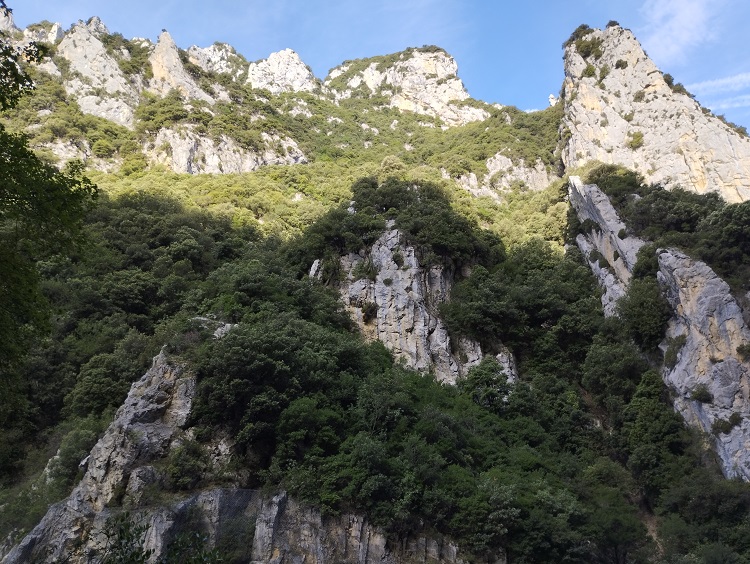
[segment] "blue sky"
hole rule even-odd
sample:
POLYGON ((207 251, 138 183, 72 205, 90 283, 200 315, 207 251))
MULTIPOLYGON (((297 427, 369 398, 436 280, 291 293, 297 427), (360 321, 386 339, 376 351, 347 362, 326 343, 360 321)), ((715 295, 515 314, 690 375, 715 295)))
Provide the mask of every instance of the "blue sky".
POLYGON ((750 0, 308 0, 200 0, 131 0, 124 2, 93 0, 7 0, 20 27, 45 19, 68 26, 97 14, 112 32, 118 31, 128 38, 139 36, 155 40, 162 28, 169 30, 179 47, 206 46, 218 40, 232 45, 249 60, 258 60, 286 47, 294 49, 320 78, 344 60, 390 53, 412 46, 435 44, 447 50, 458 61, 459 73, 472 97, 489 102, 514 105, 522 109, 540 109, 546 106, 549 93, 557 94, 563 79, 561 45, 580 23, 602 28, 611 19, 632 30, 657 65, 693 92, 701 103, 750 130, 750 45, 747 38, 750 25, 750 0))

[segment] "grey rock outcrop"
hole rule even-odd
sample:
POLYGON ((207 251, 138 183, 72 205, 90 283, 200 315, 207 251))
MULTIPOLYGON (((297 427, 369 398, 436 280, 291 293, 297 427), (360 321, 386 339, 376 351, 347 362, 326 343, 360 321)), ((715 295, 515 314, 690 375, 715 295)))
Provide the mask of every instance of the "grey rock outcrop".
POLYGON ((370 251, 363 255, 351 254, 341 259, 342 271, 347 275, 339 289, 346 308, 366 337, 371 340, 379 340, 399 359, 403 359, 407 366, 422 371, 433 371, 439 381, 454 383, 457 377, 464 374, 483 358, 479 343, 463 338, 454 343, 438 313, 438 305, 448 299, 453 282, 453 276, 441 266, 424 267, 419 264, 415 250, 412 246, 403 243, 403 233, 390 227, 373 245, 370 251), (368 267, 376 273, 374 280, 366 277, 360 279, 354 274, 369 262, 368 267))
POLYGON ((584 223, 588 220, 592 228, 587 233, 578 235, 576 241, 581 251, 587 259, 603 290, 602 303, 606 315, 614 315, 616 301, 623 296, 632 276, 632 272, 637 260, 637 253, 646 242, 637 237, 627 234, 625 225, 621 220, 608 198, 596 185, 584 185, 579 177, 571 175, 569 183, 569 200, 576 212, 580 221, 584 223), (598 256, 591 254, 595 251, 608 263, 602 266, 598 256))
POLYGON ((320 83, 315 77, 310 69, 300 58, 297 53, 290 49, 286 49, 273 53, 266 59, 249 64, 247 72, 247 82, 253 88, 259 88, 268 90, 273 94, 278 94, 284 92, 313 92, 320 88, 320 83))
POLYGON ((133 127, 134 109, 139 103, 139 89, 130 82, 119 67, 117 60, 110 55, 99 38, 100 33, 106 33, 106 29, 97 17, 86 24, 80 21, 64 36, 57 47, 57 53, 69 62, 70 76, 64 83, 67 93, 74 96, 83 112, 110 120, 127 127, 133 127))
POLYGON ((719 192, 729 203, 750 199, 750 139, 740 135, 717 118, 704 113, 699 105, 686 94, 672 91, 659 70, 645 53, 631 32, 617 25, 586 35, 585 40, 601 41, 602 56, 597 60, 593 54, 585 60, 571 43, 565 50, 564 111, 563 130, 568 140, 562 154, 566 167, 575 168, 593 160, 622 165, 643 174, 647 182, 663 184, 667 189, 679 186, 698 193, 719 192), (588 64, 593 66, 595 76, 583 76, 588 64))
POLYGON ((213 105, 214 100, 211 96, 202 90, 186 70, 180 58, 178 49, 171 36, 167 31, 162 31, 155 47, 149 58, 153 73, 153 78, 149 81, 148 90, 160 96, 165 96, 172 90, 177 90, 185 99, 203 100, 213 105))
POLYGON ((248 66, 242 57, 237 54, 234 48, 227 44, 221 43, 216 43, 203 49, 193 45, 187 51, 190 62, 200 67, 207 72, 213 72, 221 74, 227 74, 231 76, 235 79, 241 78, 246 72, 248 66))
POLYGON ((88 562, 93 554, 100 553, 103 548, 102 528, 109 513, 107 506, 121 502, 118 498, 126 491, 130 477, 143 481, 143 476, 133 471, 167 454, 172 438, 185 423, 191 407, 195 386, 195 377, 183 373, 181 367, 169 363, 163 353, 154 359, 153 367, 138 381, 134 383, 125 402, 118 410, 113 422, 91 451, 83 478, 67 499, 51 506, 42 521, 2 560, 3 564, 29 562, 88 562))
MULTIPOLYGON (((502 153, 498 153, 486 160, 487 173, 480 178, 473 172, 461 176, 456 180, 460 186, 475 196, 489 196, 500 200, 503 193, 517 186, 532 190, 542 190, 560 178, 543 163, 541 159, 537 159, 533 167, 527 166, 523 158, 516 163, 502 153)), ((443 176, 449 176, 446 171, 443 176)))
MULTIPOLYGON (((87 458, 85 476, 67 499, 50 507, 42 521, 1 560, 3 564, 67 562, 77 564, 101 561, 109 541, 107 527, 109 518, 123 515, 125 506, 132 520, 144 528, 143 549, 152 552, 147 562, 154 563, 164 557, 171 543, 185 534, 199 533, 206 548, 219 548, 236 560, 250 562, 310 562, 314 563, 345 562, 361 564, 438 563, 463 564, 457 546, 442 537, 419 535, 394 543, 363 517, 352 513, 326 518, 316 509, 301 505, 282 492, 271 494, 235 487, 215 488, 153 500, 153 488, 160 489, 162 472, 155 463, 191 432, 183 429, 189 415, 195 391, 195 379, 160 354, 144 377, 133 385, 123 406, 119 409, 113 422, 87 458)), ((230 455, 221 440, 216 449, 224 463, 230 455)), ((505 562, 505 554, 498 554, 497 562, 505 562)))
POLYGON ((470 97, 457 75, 457 66, 455 60, 442 50, 428 50, 410 49, 399 54, 398 60, 384 68, 377 62, 373 62, 360 72, 350 71, 351 65, 343 65, 333 69, 324 82, 337 100, 351 97, 356 90, 364 86, 371 94, 382 93, 390 98, 390 107, 439 118, 448 126, 462 125, 474 121, 481 121, 490 116, 486 110, 461 103, 470 97))
POLYGON ((153 162, 164 164, 175 172, 194 174, 206 173, 213 174, 250 172, 267 165, 307 163, 305 156, 294 141, 286 137, 262 133, 261 138, 265 144, 262 151, 251 151, 243 148, 230 138, 223 135, 218 141, 197 134, 188 127, 180 130, 165 128, 159 131, 154 141, 144 151, 153 162))
MULTIPOLYGON (((674 394, 674 408, 690 426, 701 430, 712 438, 724 475, 750 481, 750 385, 750 363, 742 358, 736 349, 741 345, 750 343, 750 331, 743 318, 743 311, 731 293, 728 285, 716 275, 708 265, 673 249, 659 249, 657 253, 659 266, 658 281, 673 311, 662 346, 666 354, 662 377, 674 394), (738 422, 725 433, 716 428, 728 424, 733 416, 738 422), (694 394, 703 387, 711 399, 694 394)), ((578 177, 571 177, 569 188, 570 201, 582 222, 589 220, 595 225, 588 233, 577 236, 577 242, 604 290, 603 303, 606 315, 614 315, 616 302, 627 290, 637 253, 645 242, 632 236, 619 237, 624 227, 607 197, 595 185, 583 185, 578 177), (594 249, 599 253, 595 261, 591 259, 594 249), (601 266, 602 257, 607 264, 601 266)))
MULTIPOLYGON (((737 353, 737 346, 750 343, 750 330, 744 322, 741 309, 731 294, 729 286, 714 273, 708 265, 672 249, 658 250, 659 270, 659 281, 674 312, 668 328, 668 337, 684 341, 677 354, 674 366, 665 368, 664 379, 676 392, 674 406, 689 424, 701 429, 712 437, 726 478, 739 477, 746 481, 750 480, 750 396, 750 364, 737 353), (726 432, 715 432, 714 427, 718 421, 728 422, 734 413, 739 415, 739 423, 726 432), (693 394, 700 386, 709 391, 713 399, 709 401, 693 399, 693 394)), ((671 346, 676 347, 673 339, 671 346)))

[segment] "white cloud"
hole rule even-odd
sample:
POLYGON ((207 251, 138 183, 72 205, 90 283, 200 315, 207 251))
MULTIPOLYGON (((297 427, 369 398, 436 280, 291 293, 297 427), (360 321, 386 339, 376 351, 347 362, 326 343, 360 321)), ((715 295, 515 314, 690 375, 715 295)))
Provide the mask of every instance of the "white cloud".
POLYGON ((724 110, 740 108, 750 107, 750 94, 737 96, 719 100, 713 103, 708 104, 708 107, 712 110, 724 110))
POLYGON ((689 52, 696 47, 715 38, 717 32, 712 26, 714 19, 725 0, 645 0, 640 9, 646 23, 642 34, 644 46, 652 58, 660 65, 678 64, 684 62, 689 52))
POLYGON ((687 89, 693 93, 707 95, 719 93, 734 92, 750 88, 750 73, 740 73, 735 75, 717 79, 704 81, 688 85, 687 89))

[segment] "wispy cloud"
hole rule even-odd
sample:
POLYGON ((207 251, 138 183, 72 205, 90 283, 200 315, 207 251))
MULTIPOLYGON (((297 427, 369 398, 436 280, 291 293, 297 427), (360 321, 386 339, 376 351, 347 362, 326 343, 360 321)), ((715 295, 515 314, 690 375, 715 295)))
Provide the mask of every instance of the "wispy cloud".
POLYGON ((725 0, 645 0, 639 10, 647 22, 642 36, 644 46, 654 60, 660 65, 681 64, 695 47, 712 40, 716 37, 716 31, 713 26, 714 20, 725 0))
POLYGON ((698 82, 687 86, 688 90, 696 94, 709 95, 719 93, 736 92, 750 87, 750 73, 740 73, 738 74, 722 78, 698 82))
POLYGON ((708 107, 713 110, 725 110, 750 107, 750 94, 746 94, 738 96, 722 99, 716 101, 708 104, 708 107))

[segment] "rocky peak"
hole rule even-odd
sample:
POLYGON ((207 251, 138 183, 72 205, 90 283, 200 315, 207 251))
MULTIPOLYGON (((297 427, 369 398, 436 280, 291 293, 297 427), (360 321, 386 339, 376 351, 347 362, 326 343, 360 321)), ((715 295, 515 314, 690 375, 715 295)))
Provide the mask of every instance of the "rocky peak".
POLYGON ((104 35, 109 35, 110 32, 106 26, 98 16, 92 16, 86 23, 86 27, 90 30, 92 34, 99 36, 104 35))
POLYGON ((490 115, 484 110, 459 103, 470 97, 457 73, 457 65, 454 59, 444 51, 436 48, 410 49, 390 56, 349 62, 333 69, 323 84, 332 89, 335 99, 345 99, 356 95, 356 90, 364 88, 368 94, 382 93, 390 97, 390 106, 420 114, 438 117, 447 125, 460 125, 473 121, 485 120, 490 115))
POLYGON ((122 71, 118 63, 109 53, 99 37, 103 29, 106 34, 106 29, 98 18, 92 18, 87 24, 80 22, 74 25, 58 45, 56 52, 70 63, 70 77, 65 82, 65 87, 68 94, 75 96, 83 112, 104 118, 132 128, 135 108, 139 96, 138 89, 130 82, 122 71))
POLYGON ((268 58, 249 65, 247 81, 253 88, 260 88, 268 90, 273 94, 278 94, 282 92, 313 92, 321 86, 309 67, 302 61, 297 53, 290 49, 285 49, 278 52, 272 53, 268 58))
POLYGON ((208 72, 213 72, 223 74, 229 74, 235 79, 239 78, 246 70, 247 64, 242 57, 237 54, 234 48, 227 44, 221 43, 216 43, 208 47, 202 48, 193 45, 187 50, 190 62, 198 66, 208 72))
POLYGON ((563 127, 570 135, 561 157, 567 167, 574 168, 593 160, 619 164, 639 172, 651 183, 660 183, 669 188, 680 186, 697 193, 718 192, 729 202, 738 202, 750 198, 750 141, 716 118, 703 111, 699 104, 681 89, 668 84, 663 74, 646 54, 631 32, 618 26, 613 26, 603 30, 593 30, 566 45, 564 57, 565 78, 563 89, 565 108, 563 127))
POLYGON ((184 98, 202 100, 213 104, 214 99, 201 89, 185 68, 180 58, 179 51, 170 34, 165 30, 160 35, 157 43, 149 59, 153 72, 153 77, 149 82, 148 90, 164 97, 173 89, 177 90, 184 98))
POLYGON ((11 33, 18 30, 18 29, 15 25, 11 10, 0 10, 0 31, 7 33, 11 33))
POLYGON ((24 35, 24 41, 28 42, 47 43, 54 44, 64 37, 64 31, 62 27, 59 23, 55 23, 48 26, 29 26, 23 31, 24 35))

